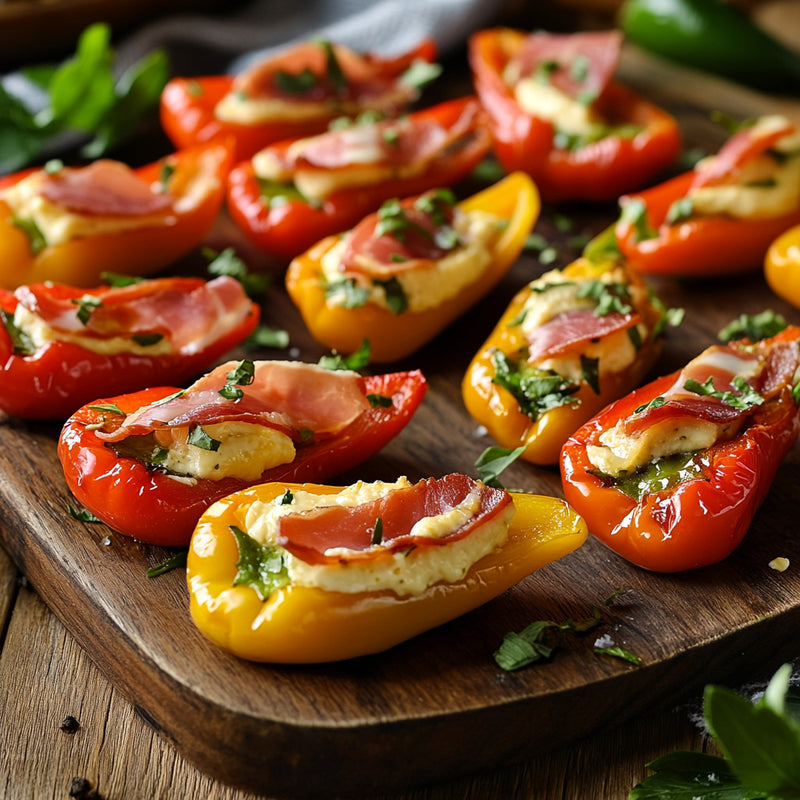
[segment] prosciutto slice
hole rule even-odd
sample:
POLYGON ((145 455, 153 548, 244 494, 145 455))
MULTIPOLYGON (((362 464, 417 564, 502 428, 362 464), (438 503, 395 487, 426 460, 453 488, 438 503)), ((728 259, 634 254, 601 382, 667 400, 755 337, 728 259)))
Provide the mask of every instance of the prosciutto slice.
POLYGON ((86 291, 58 284, 42 283, 19 287, 14 293, 18 304, 37 316, 57 333, 102 339, 160 334, 170 342, 173 351, 187 354, 200 351, 211 341, 233 329, 251 312, 252 304, 238 281, 228 276, 221 276, 207 282, 199 278, 166 278, 143 281, 123 287, 111 287, 86 291), (88 318, 83 322, 76 312, 87 301, 88 318))
POLYGON ((254 379, 250 384, 239 386, 244 396, 234 400, 228 399, 218 392, 227 382, 227 374, 236 368, 238 362, 233 361, 219 366, 184 391, 168 400, 145 407, 130 414, 118 429, 110 433, 97 432, 98 437, 116 442, 132 435, 141 435, 167 428, 182 428, 232 421, 244 421, 280 429, 298 441, 306 430, 318 434, 333 434, 345 428, 370 407, 362 388, 360 375, 349 371, 332 371, 311 364, 283 361, 255 361, 254 379))
POLYGON ((52 174, 46 173, 40 188, 40 194, 46 199, 69 211, 86 215, 105 216, 140 216, 166 213, 173 207, 173 198, 139 177, 133 170, 121 162, 105 159, 101 159, 85 167, 65 167, 52 174))
POLYGON ((536 32, 527 37, 517 57, 517 62, 520 78, 535 77, 540 70, 544 70, 550 84, 563 93, 574 98, 585 95, 599 96, 612 79, 619 61, 623 37, 619 30, 582 32, 574 34, 556 34, 544 32, 536 32))
POLYGON ((281 516, 278 521, 276 542, 306 563, 319 564, 372 559, 387 551, 394 552, 417 546, 441 546, 463 538, 507 508, 512 501, 507 492, 480 484, 462 474, 451 474, 439 479, 423 480, 409 487, 398 489, 383 497, 354 507, 322 506, 311 511, 281 516), (467 499, 471 492, 479 497, 479 508, 466 522, 437 537, 416 535, 411 531, 416 523, 425 518, 445 514, 467 499), (381 531, 379 548, 372 544, 378 518, 381 531))

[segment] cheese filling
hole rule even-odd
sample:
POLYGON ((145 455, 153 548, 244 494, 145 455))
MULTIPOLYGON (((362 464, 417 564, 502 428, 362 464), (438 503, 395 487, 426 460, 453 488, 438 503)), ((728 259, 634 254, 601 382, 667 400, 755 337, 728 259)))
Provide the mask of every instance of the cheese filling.
MULTIPOLYGON (((724 184, 696 187, 688 192, 693 214, 706 216, 725 215, 741 219, 774 217, 790 213, 800 208, 800 131, 779 139, 772 148, 775 154, 763 153, 748 161, 724 184)), ((768 131, 771 126, 785 124, 783 117, 762 117, 756 125, 768 131)))
MULTIPOLYGON (((431 262, 423 262, 419 269, 399 270, 395 276, 407 301, 407 311, 419 312, 434 308, 457 295, 466 287, 478 280, 491 266, 493 258, 493 246, 502 229, 502 221, 496 216, 484 212, 473 211, 456 215, 453 226, 459 238, 460 244, 441 259, 431 262)), ((366 302, 389 309, 385 288, 359 273, 343 273, 340 268, 342 255, 347 244, 344 238, 325 253, 321 260, 322 278, 327 285, 336 287, 346 278, 351 278, 369 292, 366 302)), ((327 302, 332 305, 345 305, 348 300, 343 290, 340 294, 336 289, 327 293, 327 302)), ((370 259, 360 255, 361 262, 369 269, 370 259)))
MULTIPOLYGON (((528 114, 551 123, 560 131, 572 135, 586 137, 590 139, 597 138, 599 134, 607 129, 607 125, 603 118, 588 104, 575 99, 557 89, 549 83, 543 82, 534 77, 526 77, 513 83, 515 99, 522 109, 528 114)), ((506 80, 513 76, 513 72, 507 72, 506 80)))
POLYGON ((215 480, 234 478, 250 481, 256 480, 268 469, 293 461, 295 454, 294 444, 289 436, 282 432, 266 426, 238 421, 228 421, 205 425, 201 428, 218 446, 216 450, 208 449, 187 442, 189 429, 182 428, 159 431, 157 437, 161 446, 166 448, 167 454, 159 464, 169 472, 189 477, 215 480))
MULTIPOLYGON (((438 582, 452 583, 461 580, 478 560, 494 550, 506 540, 514 509, 511 505, 503 514, 499 514, 463 538, 444 545, 419 546, 395 554, 380 545, 373 545, 376 554, 374 558, 325 564, 309 564, 285 551, 285 562, 292 583, 334 592, 354 593, 387 590, 401 596, 418 595, 438 582)), ((255 502, 248 509, 245 521, 247 533, 263 545, 276 543, 276 522, 280 516, 311 510, 324 504, 349 508, 381 498, 394 491, 411 485, 405 476, 394 483, 376 482, 372 483, 358 482, 333 495, 317 495, 311 492, 296 491, 290 504, 283 505, 281 495, 269 503, 255 502)), ((412 534, 426 537, 441 538, 468 521, 480 507, 480 499, 477 493, 470 493, 459 505, 440 515, 420 519, 412 529, 412 534)), ((334 547, 327 554, 345 554, 349 551, 334 547)))
POLYGON ((140 344, 134 338, 120 336, 101 338, 70 333, 53 329, 40 317, 19 303, 14 312, 13 323, 31 342, 35 350, 56 341, 72 343, 82 348, 99 354, 110 355, 121 353, 131 353, 150 356, 164 355, 173 352, 169 338, 164 336, 152 344, 140 344))

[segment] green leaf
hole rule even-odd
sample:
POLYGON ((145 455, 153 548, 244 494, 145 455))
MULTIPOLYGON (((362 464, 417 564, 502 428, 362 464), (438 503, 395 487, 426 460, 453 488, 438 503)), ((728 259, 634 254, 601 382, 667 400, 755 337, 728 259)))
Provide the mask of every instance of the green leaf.
POLYGON ((333 305, 340 305, 346 309, 360 308, 366 304, 370 295, 370 291, 368 288, 358 284, 354 278, 345 278, 335 281, 325 281, 323 285, 323 289, 325 296, 327 302, 333 305))
POLYGON ((608 646, 594 646, 594 654, 607 655, 621 659, 638 666, 642 663, 641 658, 630 652, 616 645, 612 645, 608 646))
POLYGON ((180 550, 154 567, 151 568, 146 571, 146 577, 151 578, 158 577, 171 571, 185 567, 187 562, 188 550, 180 550))
POLYGON ((126 275, 104 271, 100 276, 103 282, 114 288, 120 288, 136 284, 141 282, 144 280, 142 277, 126 275))
POLYGON ((235 368, 227 373, 226 378, 226 384, 217 392, 226 399, 233 400, 237 400, 244 396, 244 391, 239 387, 252 384, 254 378, 255 366, 252 360, 246 359, 239 362, 235 368))
POLYGON ((746 790, 723 758, 711 754, 681 751, 663 756, 648 764, 648 768, 654 773, 646 778, 629 793, 629 800, 755 800, 763 795, 746 790))
POLYGON ((262 347, 267 348, 285 349, 289 346, 290 340, 290 334, 285 330, 272 328, 264 325, 259 325, 247 339, 244 344, 248 348, 262 347))
POLYGON ((598 263, 619 258, 620 254, 614 225, 610 225, 605 230, 598 234, 587 243, 583 251, 583 256, 593 263, 598 263))
POLYGON ((500 646, 494 654, 494 659, 498 666, 507 671, 517 670, 537 661, 551 658, 554 647, 545 642, 545 635, 548 630, 555 627, 554 623, 546 621, 538 621, 528 625, 521 633, 511 632, 505 634, 500 646))
POLYGON ((365 396, 372 408, 380 407, 383 408, 389 408, 394 404, 391 396, 382 395, 380 394, 370 393, 365 396))
POLYGON ((792 718, 775 710, 777 686, 770 689, 769 700, 755 704, 748 699, 724 687, 707 686, 704 695, 704 710, 709 729, 729 762, 731 768, 744 785, 757 791, 786 800, 800 798, 800 727, 792 718))
POLYGON ((330 356, 322 356, 319 360, 318 365, 330 370, 348 370, 357 371, 367 366, 371 356, 371 348, 368 340, 364 339, 357 351, 349 356, 344 357, 334 350, 330 356))
POLYGON ((209 436, 199 424, 190 429, 187 439, 187 443, 208 451, 217 451, 221 445, 220 441, 209 436))
POLYGON ((773 337, 785 329, 789 325, 783 316, 771 310, 766 310, 754 315, 742 314, 718 332, 718 337, 722 342, 727 342, 745 339, 754 342, 773 337))
POLYGON ((80 298, 70 300, 71 304, 76 305, 78 308, 76 315, 79 321, 85 326, 88 322, 93 311, 97 308, 102 307, 103 304, 101 299, 94 295, 86 294, 80 298))
POLYGON ((440 64, 433 63, 420 59, 412 62, 408 69, 400 76, 400 82, 417 89, 421 89, 429 83, 433 81, 442 74, 443 69, 440 64))
POLYGON ((118 405, 110 403, 106 404, 98 404, 88 405, 87 408, 98 411, 102 413, 108 413, 116 415, 126 416, 126 413, 121 410, 118 405))
POLYGON ((32 256, 37 256, 49 245, 43 233, 34 220, 30 219, 26 219, 18 216, 11 216, 8 221, 23 232, 28 238, 30 251, 32 256))
POLYGON ((731 384, 740 394, 725 390, 715 390, 712 377, 710 377, 702 384, 691 378, 686 381, 683 388, 699 395, 713 397, 734 408, 741 410, 747 410, 753 407, 764 403, 765 399, 749 385, 743 377, 737 375, 732 379, 731 384))
POLYGON ((524 445, 514 449, 508 449, 496 446, 490 447, 484 450, 475 463, 479 479, 486 484, 498 488, 503 488, 498 478, 500 474, 522 455, 525 450, 524 445))
POLYGON ((12 342, 14 353, 20 355, 31 355, 36 351, 33 341, 29 335, 14 323, 14 315, 4 309, 0 309, 0 320, 5 328, 12 342))
POLYGON ((289 583, 290 579, 285 563, 283 548, 275 545, 263 545, 235 526, 228 526, 236 540, 239 551, 239 557, 237 561, 237 572, 232 585, 249 585, 256 591, 260 600, 265 601, 276 591, 289 583))
POLYGON ((647 208, 645 202, 639 198, 633 198, 627 200, 623 205, 621 211, 620 220, 629 223, 634 227, 635 235, 634 237, 636 242, 658 237, 657 231, 650 227, 647 218, 647 208))
POLYGON ((246 264, 237 254, 233 247, 229 247, 219 252, 205 246, 202 250, 203 256, 209 260, 207 267, 209 274, 216 276, 228 276, 238 280, 249 297, 256 298, 263 294, 269 284, 270 279, 268 275, 250 272, 246 264))
POLYGON ((72 504, 68 504, 68 513, 75 519, 82 522, 91 523, 97 523, 102 522, 102 520, 86 509, 75 508, 72 504))
POLYGON ((387 306, 392 313, 396 315, 404 313, 408 307, 408 301, 401 282, 394 276, 386 280, 374 280, 373 283, 379 286, 383 289, 385 299, 387 306))

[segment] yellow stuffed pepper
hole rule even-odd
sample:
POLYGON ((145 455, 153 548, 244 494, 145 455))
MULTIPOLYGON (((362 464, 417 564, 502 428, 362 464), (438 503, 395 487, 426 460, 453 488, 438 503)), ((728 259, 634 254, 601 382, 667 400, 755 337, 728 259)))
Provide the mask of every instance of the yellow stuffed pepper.
POLYGON ((313 337, 327 348, 353 353, 367 338, 374 362, 391 362, 406 357, 427 343, 492 289, 518 257, 540 211, 539 194, 529 176, 515 172, 499 182, 457 204, 450 190, 438 189, 415 198, 387 201, 380 210, 343 235, 327 237, 291 262, 286 278, 286 287, 313 337))
POLYGON ((394 483, 357 483, 347 487, 278 483, 263 484, 228 496, 211 506, 200 519, 189 548, 187 572, 192 617, 201 632, 214 643, 244 659, 275 663, 316 663, 340 660, 379 652, 453 619, 494 598, 536 570, 578 548, 587 538, 586 524, 561 498, 507 493, 458 473, 411 483, 403 477, 394 483))
POLYGON ((540 466, 557 463, 562 444, 577 428, 613 400, 625 394, 640 383, 660 355, 666 312, 643 279, 630 271, 616 255, 605 254, 596 259, 585 254, 564 268, 548 271, 519 291, 469 366, 462 381, 462 398, 469 413, 502 446, 514 449, 524 445, 523 459, 540 466))
POLYGON ((764 265, 764 275, 769 286, 778 296, 787 301, 797 308, 800 308, 800 226, 795 226, 781 235, 772 243, 767 252, 764 265))

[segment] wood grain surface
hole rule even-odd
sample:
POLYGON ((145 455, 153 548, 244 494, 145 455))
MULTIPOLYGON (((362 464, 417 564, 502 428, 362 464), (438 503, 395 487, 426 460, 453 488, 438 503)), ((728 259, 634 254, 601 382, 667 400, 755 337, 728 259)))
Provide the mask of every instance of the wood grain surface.
MULTIPOLYGON (((169 553, 74 520, 65 511, 70 500, 54 450, 59 427, 8 419, 0 428, 0 504, 4 510, 0 539, 17 566, 104 676, 185 757, 213 779, 259 794, 313 797, 376 795, 507 765, 577 741, 598 731, 666 708, 708 683, 738 679, 797 655, 795 638, 788 634, 800 624, 800 575, 795 568, 779 574, 767 566, 778 555, 800 564, 800 547, 794 529, 800 448, 792 450, 741 548, 721 565, 680 575, 659 577, 631 567, 594 540, 472 614, 380 655, 338 664, 307 667, 273 667, 242 662, 206 642, 190 623, 184 575, 177 571, 149 580, 144 573, 169 553), (509 674, 498 669, 491 656, 504 634, 538 619, 578 618, 621 587, 627 591, 606 613, 604 624, 586 637, 566 640, 551 662, 509 674), (594 638, 605 633, 643 659, 640 667, 591 653, 594 638)), ((527 253, 482 305, 397 368, 421 367, 430 382, 429 395, 408 428, 380 455, 343 480, 430 476, 455 471, 474 473, 474 460, 491 442, 478 432, 461 405, 459 384, 467 364, 516 290, 546 268, 527 253)), ((716 339, 717 332, 737 315, 771 308, 798 324, 800 313, 773 297, 758 270, 751 275, 713 282, 653 282, 665 303, 687 309, 683 326, 670 332, 657 374, 674 370, 716 339)), ((714 150, 724 136, 707 120, 710 106, 743 117, 775 106, 766 99, 712 80, 685 93, 675 81, 675 72, 628 49, 622 78, 648 87, 650 95, 680 116, 689 145, 714 150)), ((25 642, 25 614, 40 624, 45 611, 26 590, 15 591, 10 568, 0 570, 0 609, 5 615, 13 597, 20 608, 7 632, 3 655, 16 651, 19 665, 45 651, 41 642, 25 642)), ((558 229, 556 209, 546 208, 536 229, 557 246, 559 266, 577 255, 570 237, 598 232, 616 216, 613 208, 557 209, 573 221, 569 232, 558 229)), ((323 352, 311 341, 277 281, 266 296, 265 322, 291 331, 292 356, 315 361, 323 352)), ((508 487, 561 496, 558 471, 517 463, 502 478, 508 487)), ((74 664, 92 671, 56 622, 50 622, 50 652, 56 681, 74 664)), ((250 357, 286 357, 286 353, 261 351, 250 357)), ((25 680, 22 670, 2 679, 25 680)))

